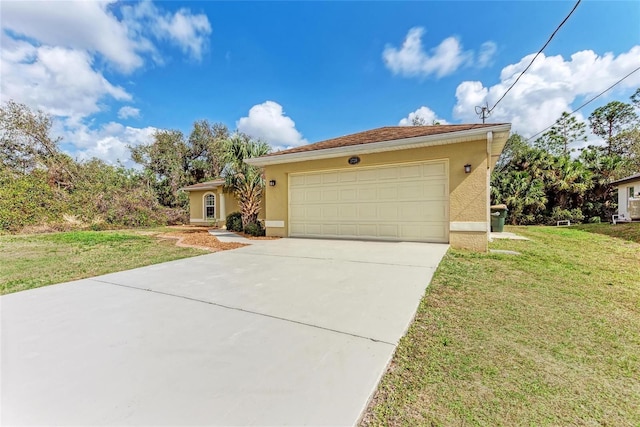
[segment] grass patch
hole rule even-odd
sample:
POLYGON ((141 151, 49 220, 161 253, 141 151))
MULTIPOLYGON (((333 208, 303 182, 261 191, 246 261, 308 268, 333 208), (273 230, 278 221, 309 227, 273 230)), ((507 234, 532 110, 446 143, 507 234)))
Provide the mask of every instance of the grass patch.
POLYGON ((159 240, 151 236, 142 235, 133 231, 75 231, 71 232, 33 235, 0 235, 0 295, 52 284, 85 278, 207 253, 198 249, 177 247, 174 240, 159 240))
POLYGON ((582 224, 574 226, 575 228, 593 233, 601 234, 635 242, 640 244, 640 222, 634 222, 632 223, 619 223, 615 225, 607 223, 593 224, 582 224))
POLYGON ((576 228, 536 227, 508 227, 512 231, 533 240, 529 241, 498 240, 492 243, 491 248, 519 251, 522 255, 481 254, 450 250, 441 263, 420 305, 414 322, 402 340, 363 420, 362 425, 444 426, 451 425, 507 426, 518 425, 599 425, 640 426, 640 281, 638 277, 640 244, 583 231, 576 228))

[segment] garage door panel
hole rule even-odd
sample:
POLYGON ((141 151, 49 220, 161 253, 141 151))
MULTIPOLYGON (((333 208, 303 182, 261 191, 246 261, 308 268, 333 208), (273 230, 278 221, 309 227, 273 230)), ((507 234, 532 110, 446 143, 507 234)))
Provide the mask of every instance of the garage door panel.
POLYGON ((340 192, 340 196, 339 200, 341 201, 348 202, 352 202, 356 200, 358 191, 357 188, 347 188, 345 189, 341 189, 340 192))
POLYGON ((361 201, 374 201, 378 200, 378 192, 376 188, 374 187, 363 187, 365 188, 360 188, 358 191, 358 200, 361 201))
POLYGON ((289 181, 290 189, 290 236, 365 238, 448 242, 448 179, 446 162, 426 162, 410 164, 351 170, 318 172, 291 176, 289 181))
POLYGON ((344 172, 344 171, 338 173, 338 181, 342 183, 347 183, 356 182, 357 178, 356 172, 351 171, 349 172, 344 172))
POLYGON ((428 163, 423 165, 423 176, 427 177, 438 176, 446 176, 446 163, 428 163))

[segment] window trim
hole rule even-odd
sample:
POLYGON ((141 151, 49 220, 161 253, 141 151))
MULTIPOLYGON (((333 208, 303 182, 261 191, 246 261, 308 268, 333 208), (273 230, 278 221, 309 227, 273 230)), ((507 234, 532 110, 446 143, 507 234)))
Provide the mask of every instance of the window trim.
POLYGON ((203 195, 203 216, 204 220, 214 220, 217 218, 216 215, 216 194, 212 192, 208 192, 203 195), (209 207, 213 207, 213 216, 208 216, 207 214, 207 210, 209 207), (211 205, 207 204, 209 196, 211 196, 213 200, 213 204, 211 205))

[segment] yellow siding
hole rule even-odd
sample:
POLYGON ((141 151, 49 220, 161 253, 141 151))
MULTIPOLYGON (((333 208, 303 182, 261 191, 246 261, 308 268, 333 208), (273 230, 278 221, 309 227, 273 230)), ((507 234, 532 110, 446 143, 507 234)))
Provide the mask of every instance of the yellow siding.
MULTIPOLYGON (((357 165, 349 165, 347 161, 350 156, 327 159, 314 160, 265 166, 266 181, 276 180, 276 186, 266 188, 267 221, 284 221, 284 227, 267 227, 267 235, 285 237, 289 235, 288 224, 288 175, 292 173, 337 169, 353 169, 365 167, 432 160, 449 160, 449 189, 450 193, 449 208, 449 222, 488 222, 488 195, 487 184, 488 180, 487 145, 486 139, 476 141, 454 144, 359 155, 361 162, 357 165), (464 173, 464 164, 472 164, 472 171, 469 175, 464 173)), ((464 247, 474 250, 487 251, 487 232, 450 231, 450 242, 453 247, 464 247)))

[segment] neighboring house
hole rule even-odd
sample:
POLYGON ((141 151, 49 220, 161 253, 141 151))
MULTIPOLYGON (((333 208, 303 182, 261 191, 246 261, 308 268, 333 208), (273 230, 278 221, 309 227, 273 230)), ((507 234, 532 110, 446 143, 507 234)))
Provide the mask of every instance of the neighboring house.
POLYGON ((487 252, 490 226, 489 197, 490 174, 509 136, 510 124, 466 124, 405 127, 384 127, 273 153, 258 158, 246 159, 247 163, 264 168, 266 181, 266 231, 268 236, 336 238, 450 243, 454 247, 487 252))
POLYGON ((635 174, 619 180, 612 182, 613 186, 618 188, 618 213, 619 219, 632 220, 630 219, 640 220, 640 173, 635 174))
MULTIPOLYGON (((240 211, 240 209, 236 199, 232 193, 224 191, 225 179, 220 179, 187 186, 181 189, 189 193, 190 223, 196 225, 217 225, 223 228, 226 224, 226 217, 229 213, 240 211)), ((261 206, 261 212, 264 212, 264 199, 261 206)), ((258 218, 263 219, 262 214, 258 218)))

